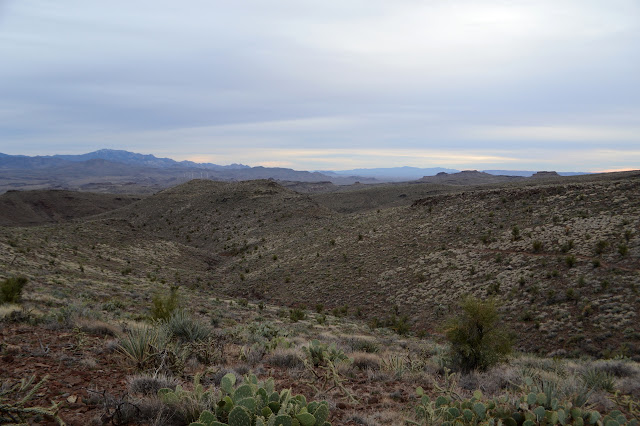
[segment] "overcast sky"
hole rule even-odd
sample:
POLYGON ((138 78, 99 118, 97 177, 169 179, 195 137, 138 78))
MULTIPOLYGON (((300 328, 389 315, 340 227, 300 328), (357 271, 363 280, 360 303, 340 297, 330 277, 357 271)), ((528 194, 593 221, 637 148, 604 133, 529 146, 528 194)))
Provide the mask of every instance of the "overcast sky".
POLYGON ((35 155, 83 153, 103 148, 121 149, 184 160, 288 167, 307 170, 399 166, 580 171, 640 169, 640 2, 636 0, 533 0, 529 1, 451 0, 324 0, 186 1, 0 0, 0 153, 35 155))

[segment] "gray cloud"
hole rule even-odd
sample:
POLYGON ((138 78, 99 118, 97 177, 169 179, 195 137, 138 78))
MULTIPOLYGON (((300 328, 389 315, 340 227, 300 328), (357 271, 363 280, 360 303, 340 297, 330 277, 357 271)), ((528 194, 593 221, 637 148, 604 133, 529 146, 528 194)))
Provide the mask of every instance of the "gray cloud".
POLYGON ((243 162, 251 164, 282 162, 298 168, 381 166, 396 159, 428 167, 435 158, 461 162, 445 164, 454 168, 469 164, 463 157, 491 167, 589 169, 640 167, 635 150, 640 143, 640 6, 634 1, 614 1, 604 5, 595 1, 525 1, 512 5, 496 1, 382 1, 302 2, 290 0, 238 2, 196 1, 179 4, 167 1, 109 2, 12 0, 0 7, 0 93, 0 151, 14 153, 83 152, 90 148, 113 147, 183 158, 207 157, 212 161, 243 162))

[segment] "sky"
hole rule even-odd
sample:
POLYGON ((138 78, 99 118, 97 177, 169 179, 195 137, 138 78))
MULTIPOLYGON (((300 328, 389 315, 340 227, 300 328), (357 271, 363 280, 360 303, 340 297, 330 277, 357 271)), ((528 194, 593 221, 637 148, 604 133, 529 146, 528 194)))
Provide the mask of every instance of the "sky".
POLYGON ((585 171, 640 169, 640 3, 636 0, 322 0, 184 1, 0 0, 0 153, 29 155, 78 154, 105 148, 126 150, 180 160, 286 167, 302 170, 340 170, 356 168, 409 166, 478 169, 585 171))

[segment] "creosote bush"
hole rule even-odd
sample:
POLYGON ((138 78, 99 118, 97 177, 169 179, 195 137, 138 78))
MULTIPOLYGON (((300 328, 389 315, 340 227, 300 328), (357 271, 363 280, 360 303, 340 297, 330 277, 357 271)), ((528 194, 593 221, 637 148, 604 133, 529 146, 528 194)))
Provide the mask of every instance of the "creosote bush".
POLYGON ((479 370, 484 370, 502 361, 511 352, 513 336, 500 324, 500 318, 493 300, 483 301, 473 297, 467 297, 462 301, 460 306, 462 310, 458 315, 451 318, 445 324, 445 335, 451 345, 452 359, 456 367, 464 371, 479 370))
POLYGON ((18 303, 20 300, 23 288, 27 282, 27 278, 22 276, 7 278, 0 283, 0 304, 7 303, 18 303))

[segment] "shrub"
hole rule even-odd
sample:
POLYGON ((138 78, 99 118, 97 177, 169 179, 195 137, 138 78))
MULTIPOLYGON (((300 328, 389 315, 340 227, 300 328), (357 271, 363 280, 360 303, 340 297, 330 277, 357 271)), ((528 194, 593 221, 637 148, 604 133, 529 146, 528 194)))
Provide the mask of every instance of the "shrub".
POLYGON ((570 240, 566 242, 560 247, 562 253, 566 253, 570 251, 574 246, 574 240, 570 240))
POLYGON ((155 375, 141 374, 127 377, 128 389, 131 394, 138 394, 146 396, 156 395, 158 391, 163 388, 168 388, 174 390, 179 383, 176 378, 162 374, 155 375))
POLYGON ((195 320, 191 317, 183 310, 175 310, 163 325, 168 337, 177 339, 184 343, 200 341, 207 339, 211 334, 209 329, 203 324, 195 320))
POLYGON ((360 338, 348 338, 344 343, 349 346, 350 350, 357 352, 374 353, 378 353, 380 350, 379 346, 375 340, 366 339, 360 338))
POLYGON ((608 242, 603 240, 599 240, 596 244, 595 251, 595 253, 599 255, 603 254, 605 250, 608 245, 608 242))
POLYGON ((21 276, 4 279, 0 285, 0 304, 7 303, 17 303, 20 301, 23 288, 27 284, 27 279, 28 278, 21 276))
POLYGON ((625 244, 620 244, 618 247, 618 251, 621 256, 625 256, 627 255, 629 250, 627 245, 625 244))
POLYGON ((409 322, 409 318, 407 315, 399 316, 394 315, 391 320, 390 328, 398 334, 402 336, 406 335, 410 332, 411 328, 409 322))
POLYGON ((306 314, 305 311, 299 308, 293 308, 295 309, 291 309, 289 313, 289 317, 292 322, 296 322, 300 320, 304 320, 306 318, 306 314))
POLYGON ((543 247, 543 243, 541 241, 537 240, 535 240, 532 245, 533 247, 533 251, 536 252, 536 253, 541 251, 543 247))
POLYGON ((362 370, 368 370, 375 371, 380 370, 380 358, 376 355, 369 353, 352 353, 353 363, 353 367, 362 370))
POLYGON ((151 314, 154 319, 167 320, 172 315, 173 311, 177 309, 179 305, 178 286, 171 286, 168 294, 164 296, 160 294, 156 294, 152 299, 152 303, 151 314))
POLYGON ((141 328, 134 328, 128 331, 124 337, 120 339, 117 349, 121 353, 127 357, 135 363, 137 368, 141 370, 145 369, 157 352, 157 348, 162 345, 161 341, 163 340, 157 328, 143 327, 141 328))
POLYGON ((445 335, 451 345, 452 359, 459 368, 465 371, 469 371, 477 369, 484 370, 501 361, 511 352, 512 338, 506 329, 500 327, 500 318, 493 300, 484 301, 471 297, 467 297, 461 303, 462 312, 456 316, 449 319, 445 325, 445 335))
POLYGON ((519 226, 515 225, 512 229, 512 237, 513 241, 517 241, 521 239, 519 226))
POLYGON ((565 262, 568 267, 571 268, 574 266, 575 266, 576 262, 577 261, 575 256, 571 255, 570 255, 565 258, 565 262))
POLYGON ((596 391, 601 390, 609 392, 613 392, 615 388, 615 377, 607 371, 593 367, 586 370, 582 375, 582 379, 586 386, 596 391))
POLYGON ((298 350, 292 349, 277 349, 267 358, 266 362, 271 365, 283 368, 300 369, 304 368, 304 362, 298 350))

